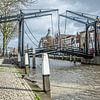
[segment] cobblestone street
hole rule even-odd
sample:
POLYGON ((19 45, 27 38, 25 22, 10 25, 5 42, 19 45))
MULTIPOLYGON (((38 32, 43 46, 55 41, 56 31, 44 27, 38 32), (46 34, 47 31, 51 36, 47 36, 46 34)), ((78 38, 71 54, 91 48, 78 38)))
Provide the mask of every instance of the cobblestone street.
POLYGON ((0 66, 0 100, 34 100, 34 94, 31 90, 31 89, 25 80, 21 78, 21 74, 19 72, 15 67, 11 66, 7 67, 9 66, 4 67, 6 66, 0 66))

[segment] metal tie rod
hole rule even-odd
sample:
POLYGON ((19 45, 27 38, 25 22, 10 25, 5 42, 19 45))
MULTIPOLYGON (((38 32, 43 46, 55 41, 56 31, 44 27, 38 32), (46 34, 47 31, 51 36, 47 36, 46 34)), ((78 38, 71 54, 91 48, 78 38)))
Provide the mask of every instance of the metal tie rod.
POLYGON ((45 13, 56 11, 58 11, 58 9, 51 9, 53 10, 48 10, 44 11, 40 10, 39 12, 27 13, 23 13, 24 16, 28 16, 38 14, 42 13, 40 14, 45 13))
POLYGON ((42 15, 36 15, 28 17, 24 17, 24 19, 28 19, 33 18, 46 16, 53 15, 51 14, 46 14, 42 15))

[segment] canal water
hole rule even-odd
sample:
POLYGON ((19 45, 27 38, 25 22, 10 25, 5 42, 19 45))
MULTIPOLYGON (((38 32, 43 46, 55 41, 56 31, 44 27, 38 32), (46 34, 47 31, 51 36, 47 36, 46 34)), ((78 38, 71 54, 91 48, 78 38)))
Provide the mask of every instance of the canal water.
MULTIPOLYGON (((65 61, 61 60, 49 59, 50 69, 51 74, 50 76, 51 92, 51 99, 54 100, 100 100, 100 66, 92 65, 83 65, 79 63, 74 64, 73 62, 65 61)), ((34 78, 34 79, 41 88, 43 88, 42 77, 42 59, 40 58, 36 58, 36 70, 33 74, 33 70, 30 77, 34 78)))

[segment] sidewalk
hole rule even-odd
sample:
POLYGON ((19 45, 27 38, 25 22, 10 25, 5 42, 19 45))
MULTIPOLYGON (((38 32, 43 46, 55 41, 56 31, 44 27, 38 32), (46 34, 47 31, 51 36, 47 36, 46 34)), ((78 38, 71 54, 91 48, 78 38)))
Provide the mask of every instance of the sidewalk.
POLYGON ((6 66, 8 65, 3 66, 5 65, 1 66, 0 64, 0 100, 34 100, 34 94, 29 86, 25 80, 21 78, 21 75, 19 71, 13 66, 6 66))

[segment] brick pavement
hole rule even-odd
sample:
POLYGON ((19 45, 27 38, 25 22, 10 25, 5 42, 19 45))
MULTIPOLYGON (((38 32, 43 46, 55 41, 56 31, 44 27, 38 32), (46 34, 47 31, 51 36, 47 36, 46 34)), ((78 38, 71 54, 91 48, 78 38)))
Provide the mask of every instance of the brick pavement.
POLYGON ((5 66, 7 67, 3 66, 3 68, 1 65, 0 70, 0 100, 34 100, 34 94, 31 90, 31 89, 25 80, 21 78, 21 74, 19 72, 16 68, 12 66, 11 67, 9 66, 10 67, 5 66))

